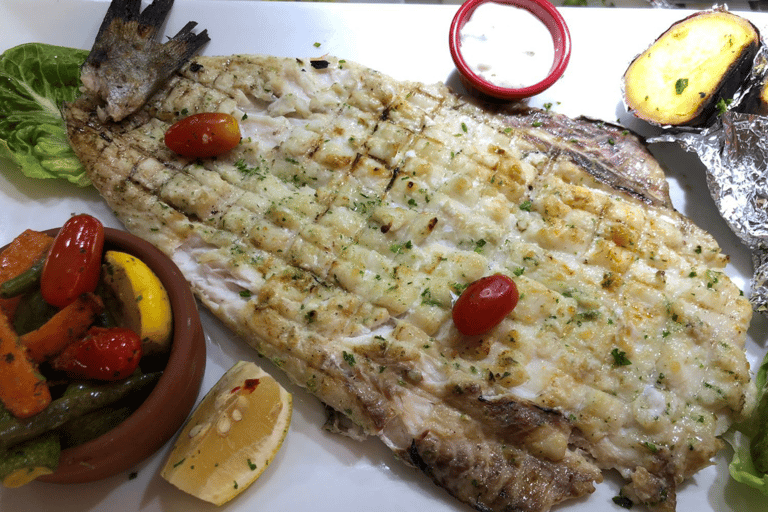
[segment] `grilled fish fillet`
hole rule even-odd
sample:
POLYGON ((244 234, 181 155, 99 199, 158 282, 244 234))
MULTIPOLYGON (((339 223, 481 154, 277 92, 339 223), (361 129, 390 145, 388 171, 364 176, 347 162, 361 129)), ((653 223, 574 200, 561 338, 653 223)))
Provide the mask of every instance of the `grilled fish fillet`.
POLYGON ((751 313, 749 302, 723 272, 727 260, 713 238, 671 207, 662 170, 638 140, 619 127, 535 110, 475 104, 440 85, 401 82, 352 62, 332 58, 312 60, 238 55, 194 58, 139 110, 118 123, 100 119, 101 98, 89 92, 64 109, 70 140, 95 186, 128 230, 154 243, 179 265, 200 301, 254 348, 366 434, 377 436, 398 455, 460 500, 481 511, 545 511, 558 502, 591 493, 605 469, 617 469, 627 482, 622 492, 627 499, 661 511, 674 511, 678 484, 708 464, 722 445, 717 434, 752 410, 755 394, 743 348, 751 313), (488 334, 462 337, 451 321, 451 305, 463 288, 474 280, 498 272, 513 276, 521 295, 517 308, 488 334), (179 118, 201 111, 229 112, 240 120, 243 138, 239 147, 217 158, 193 161, 175 155, 162 144, 165 130, 179 118))

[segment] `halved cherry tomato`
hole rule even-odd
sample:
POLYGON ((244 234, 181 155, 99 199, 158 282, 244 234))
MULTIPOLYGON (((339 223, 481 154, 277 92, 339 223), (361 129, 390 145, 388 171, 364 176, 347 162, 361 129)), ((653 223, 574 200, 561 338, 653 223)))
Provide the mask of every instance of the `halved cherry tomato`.
POLYGON ((104 381, 121 380, 130 376, 137 368, 143 353, 142 342, 138 334, 128 328, 116 327, 110 328, 92 327, 85 337, 68 345, 61 353, 51 360, 51 365, 54 369, 65 372, 70 378, 79 379, 90 379, 104 381))
POLYGON ((500 323, 516 306, 519 298, 518 290, 513 280, 507 276, 499 274, 484 277, 470 284, 463 292, 453 306, 452 315, 454 323, 459 331, 465 335, 477 335, 485 333, 500 323))
POLYGON ((238 122, 233 116, 224 113, 208 112, 191 115, 177 122, 166 131, 165 138, 165 145, 177 154, 188 157, 203 158, 218 156, 236 147, 240 141, 241 135, 238 122))
POLYGON ((54 240, 44 263, 40 280, 41 293, 45 301, 54 306, 62 308, 68 305, 83 293, 95 291, 100 277, 102 255, 105 235, 102 223, 94 217, 84 214, 71 217, 61 228, 54 240))

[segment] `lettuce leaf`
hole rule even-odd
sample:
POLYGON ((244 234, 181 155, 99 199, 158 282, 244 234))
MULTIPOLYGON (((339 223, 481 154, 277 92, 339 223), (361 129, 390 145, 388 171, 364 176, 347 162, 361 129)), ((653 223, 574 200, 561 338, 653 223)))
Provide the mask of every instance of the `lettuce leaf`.
POLYGON ((729 473, 734 480, 758 489, 768 496, 768 474, 763 473, 756 468, 753 456, 760 457, 764 462, 768 457, 768 443, 768 392, 765 387, 768 379, 768 354, 766 354, 755 377, 755 381, 758 392, 758 404, 750 418, 727 433, 726 438, 734 450, 734 455, 729 466, 729 473))
POLYGON ((80 67, 88 55, 89 51, 36 43, 28 43, 7 50, 0 57, 0 158, 6 158, 18 166, 24 175, 33 178, 63 178, 79 186, 86 186, 90 184, 84 169, 69 145, 60 106, 65 102, 72 101, 79 95, 80 81, 80 67))

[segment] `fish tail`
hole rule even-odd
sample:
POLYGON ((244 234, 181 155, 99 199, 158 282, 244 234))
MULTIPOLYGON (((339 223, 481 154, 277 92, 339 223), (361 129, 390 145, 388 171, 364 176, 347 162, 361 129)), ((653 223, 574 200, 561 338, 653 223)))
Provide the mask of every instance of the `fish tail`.
POLYGON ((193 32, 193 28, 197 26, 196 22, 190 21, 174 36, 163 45, 169 50, 169 53, 175 56, 175 61, 173 65, 173 71, 178 69, 194 55, 198 52, 200 48, 210 40, 206 29, 199 33, 193 32))
POLYGON ((97 41, 108 30, 113 21, 120 20, 124 23, 134 21, 143 27, 147 38, 154 38, 167 17, 173 4, 174 0, 156 0, 141 11, 141 0, 113 0, 108 8, 97 35, 97 41))
POLYGON ((210 39, 206 30, 196 34, 193 30, 197 23, 193 21, 188 22, 174 37, 163 43, 156 41, 173 4, 173 0, 155 0, 141 11, 141 0, 113 0, 107 10, 90 53, 81 69, 81 79, 86 90, 104 103, 100 116, 105 120, 120 121, 140 108, 157 89, 177 70, 204 46, 210 39))

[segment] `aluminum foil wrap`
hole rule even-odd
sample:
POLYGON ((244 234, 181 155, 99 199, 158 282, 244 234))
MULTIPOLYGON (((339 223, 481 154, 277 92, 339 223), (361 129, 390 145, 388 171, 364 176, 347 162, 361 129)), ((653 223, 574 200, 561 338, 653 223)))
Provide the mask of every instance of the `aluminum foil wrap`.
POLYGON ((648 140, 648 142, 663 141, 678 143, 687 150, 697 153, 707 170, 707 182, 709 190, 722 216, 733 231, 751 251, 754 269, 751 285, 750 301, 755 311, 768 314, 768 116, 755 113, 758 108, 755 98, 755 93, 765 80, 768 67, 768 51, 763 44, 755 60, 751 77, 742 89, 738 91, 728 109, 709 126, 700 130, 670 131, 648 140))

